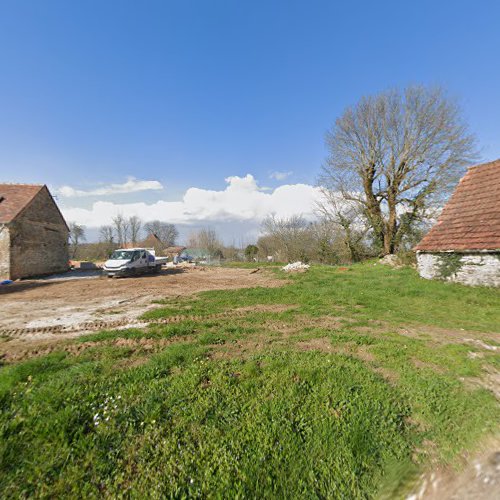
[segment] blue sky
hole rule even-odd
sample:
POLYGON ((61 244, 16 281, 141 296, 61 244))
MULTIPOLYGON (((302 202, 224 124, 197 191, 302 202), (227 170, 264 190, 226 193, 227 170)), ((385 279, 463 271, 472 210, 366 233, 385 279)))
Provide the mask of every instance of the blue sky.
MULTIPOLYGON (((132 204, 147 204, 138 211, 148 217, 161 207, 159 218, 169 219, 169 209, 185 211, 187 206, 153 205, 158 202, 181 202, 189 188, 198 188, 189 195, 201 194, 200 205, 213 203, 220 208, 208 216, 200 208, 186 224, 244 220, 257 223, 263 212, 250 213, 256 205, 280 209, 274 190, 281 185, 307 185, 288 194, 308 200, 325 154, 324 133, 346 106, 355 103, 362 95, 414 83, 445 86, 461 103, 472 131, 477 134, 484 160, 500 158, 500 29, 500 3, 492 1, 346 2, 322 1, 188 1, 0 1, 0 181, 47 183, 55 193, 63 186, 76 190, 108 193, 57 197, 66 215, 96 225, 94 203, 104 202, 129 214, 132 204), (239 194, 223 195, 231 185, 227 178, 248 179, 236 184, 247 193, 253 189, 269 198, 254 197, 235 215, 223 203, 235 203, 239 194), (152 189, 108 189, 110 184, 122 185, 130 178, 159 183, 152 189), (94 210, 94 217, 87 216, 72 209, 94 210)), ((308 211, 300 202, 297 209, 308 211)))

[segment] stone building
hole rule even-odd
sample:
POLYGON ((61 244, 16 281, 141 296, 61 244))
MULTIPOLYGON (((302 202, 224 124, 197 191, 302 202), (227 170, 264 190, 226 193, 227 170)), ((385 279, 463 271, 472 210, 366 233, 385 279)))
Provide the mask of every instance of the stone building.
POLYGON ((68 270, 68 239, 69 229, 55 202, 46 186, 40 185, 0 184, 0 279, 15 279, 43 275, 68 270))
POLYGON ((500 286, 500 160, 472 167, 461 180, 451 198, 444 208, 436 224, 416 247, 418 269, 421 276, 427 279, 442 279, 472 285, 500 286))

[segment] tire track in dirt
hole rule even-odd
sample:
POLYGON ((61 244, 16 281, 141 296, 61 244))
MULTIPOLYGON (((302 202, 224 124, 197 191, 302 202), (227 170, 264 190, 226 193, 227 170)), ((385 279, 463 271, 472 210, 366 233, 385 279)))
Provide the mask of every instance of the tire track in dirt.
POLYGON ((236 317, 242 317, 254 312, 250 310, 245 311, 231 311, 206 315, 180 315, 164 318, 148 320, 144 319, 129 319, 125 318, 120 320, 87 322, 77 325, 67 326, 57 325, 46 327, 11 329, 0 329, 0 337, 12 339, 19 339, 27 335, 46 334, 62 334, 92 332, 109 329, 137 328, 151 325, 162 324, 179 323, 185 321, 191 321, 195 322, 236 317))

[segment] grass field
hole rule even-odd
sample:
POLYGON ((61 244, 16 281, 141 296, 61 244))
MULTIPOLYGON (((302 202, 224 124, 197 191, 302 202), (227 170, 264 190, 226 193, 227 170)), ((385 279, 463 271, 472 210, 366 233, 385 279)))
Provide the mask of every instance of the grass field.
POLYGON ((59 352, 0 368, 0 489, 4 497, 35 496, 72 497, 76 496, 189 497, 367 498, 383 494, 401 495, 419 472, 434 464, 455 463, 460 454, 498 431, 499 407, 487 381, 499 368, 500 291, 420 280, 413 269, 392 269, 368 263, 347 268, 313 266, 308 273, 290 276, 274 270, 285 282, 282 288, 204 292, 192 298, 159 301, 158 308, 145 314, 152 324, 144 330, 105 331, 62 344, 59 352), (172 324, 154 324, 159 319, 172 318, 172 324))

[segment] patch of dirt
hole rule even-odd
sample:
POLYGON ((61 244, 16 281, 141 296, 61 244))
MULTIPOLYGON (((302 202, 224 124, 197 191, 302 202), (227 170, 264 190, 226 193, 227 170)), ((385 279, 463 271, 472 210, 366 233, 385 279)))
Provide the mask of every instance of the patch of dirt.
POLYGON ((261 324, 261 328, 266 331, 275 332, 280 334, 284 336, 289 336, 294 334, 298 334, 300 331, 300 327, 296 326, 294 321, 294 323, 281 322, 274 320, 267 320, 261 324))
MULTIPOLYGON (((308 317, 310 316, 299 314, 301 315, 295 315, 292 320, 288 321, 272 320, 266 320, 261 324, 261 328, 265 331, 275 332, 287 337, 302 333, 304 328, 321 328, 331 330, 339 329, 346 320, 338 317, 325 316, 319 317, 308 317)), ((295 306, 282 306, 288 309, 281 309, 280 312, 290 310, 295 306)), ((236 310, 241 312, 241 309, 236 310)))
POLYGON ((500 438, 493 438, 490 442, 483 446, 483 450, 473 457, 469 456, 463 456, 462 471, 457 471, 451 468, 441 468, 423 475, 413 493, 407 496, 407 500, 495 500, 500 498, 500 438))
POLYGON ((192 341, 192 337, 185 336, 164 339, 142 338, 118 338, 111 340, 79 342, 79 343, 64 341, 57 339, 42 340, 37 342, 15 341, 10 342, 0 350, 0 360, 4 363, 12 363, 32 358, 46 355, 56 351, 61 352, 65 352, 72 355, 79 355, 92 348, 108 346, 123 347, 129 348, 134 352, 141 351, 149 351, 154 352, 169 345, 175 343, 192 341))
POLYGON ((479 339, 474 339, 466 338, 465 337, 464 342, 468 343, 483 350, 495 352, 500 351, 500 347, 496 345, 491 345, 479 339))
POLYGON ((483 367, 482 378, 463 378, 462 381, 468 386, 474 388, 480 387, 490 391, 494 394, 496 398, 500 401, 500 372, 491 366, 487 365, 483 367))
POLYGON ((118 368, 126 369, 127 368, 135 368, 143 365, 147 363, 150 359, 150 357, 146 356, 132 356, 134 357, 126 358, 121 360, 117 363, 114 365, 118 368))
POLYGON ((293 323, 296 327, 301 329, 306 328, 320 328, 328 330, 336 330, 343 327, 352 320, 336 316, 328 316, 312 317, 305 315, 301 315, 294 318, 293 323))
POLYGON ((324 352, 339 352, 334 347, 331 342, 330 338, 326 337, 320 337, 304 341, 299 342, 295 345, 301 350, 306 351, 311 351, 316 350, 324 352))
POLYGON ((376 357, 368 350, 366 346, 359 346, 352 342, 348 342, 341 345, 332 344, 330 337, 321 337, 299 342, 295 345, 298 349, 306 351, 317 350, 324 352, 332 353, 355 357, 363 361, 371 364, 376 362, 376 357))
MULTIPOLYGON (((151 303, 154 300, 191 295, 201 291, 246 288, 251 287, 275 287, 282 286, 287 282, 276 278, 270 273, 265 271, 253 274, 247 269, 209 267, 209 268, 190 267, 180 270, 165 270, 161 274, 119 279, 104 278, 60 280, 37 280, 17 282, 0 290, 0 335, 9 336, 9 332, 29 329, 38 330, 37 338, 46 337, 63 329, 67 332, 78 328, 83 324, 96 323, 96 329, 102 329, 104 323, 132 320, 146 311, 157 306, 151 303)), ((32 331, 20 332, 26 339, 32 331)), ((89 326, 88 331, 94 329, 89 326)))
POLYGON ((392 370, 385 367, 379 366, 371 366, 371 369, 375 372, 382 376, 389 384, 396 386, 398 381, 399 381, 400 377, 398 373, 392 370))
POLYGON ((363 333, 367 333, 369 334, 374 333, 378 333, 382 330, 381 329, 380 327, 368 326, 357 326, 353 328, 356 332, 363 333))
POLYGON ((440 366, 430 362, 426 362, 421 360, 417 358, 412 358, 412 362, 415 367, 417 368, 426 369, 430 369, 437 373, 443 374, 446 373, 446 369, 440 366))
POLYGON ((297 319, 297 324, 303 327, 321 328, 329 330, 337 330, 345 326, 348 322, 354 321, 347 318, 335 317, 331 316, 311 317, 303 316, 297 319))
POLYGON ((429 340, 437 344, 462 343, 468 343, 476 347, 493 351, 500 350, 496 345, 491 345, 482 340, 478 339, 478 336, 492 343, 500 343, 500 333, 496 332, 488 332, 488 333, 468 331, 464 329, 448 329, 431 326, 417 325, 419 326, 407 326, 396 329, 396 332, 402 335, 423 340, 429 340))
POLYGON ((355 353, 356 357, 357 357, 366 362, 370 363, 374 363, 376 362, 376 358, 374 354, 373 353, 369 351, 367 346, 355 346, 357 347, 355 353))

